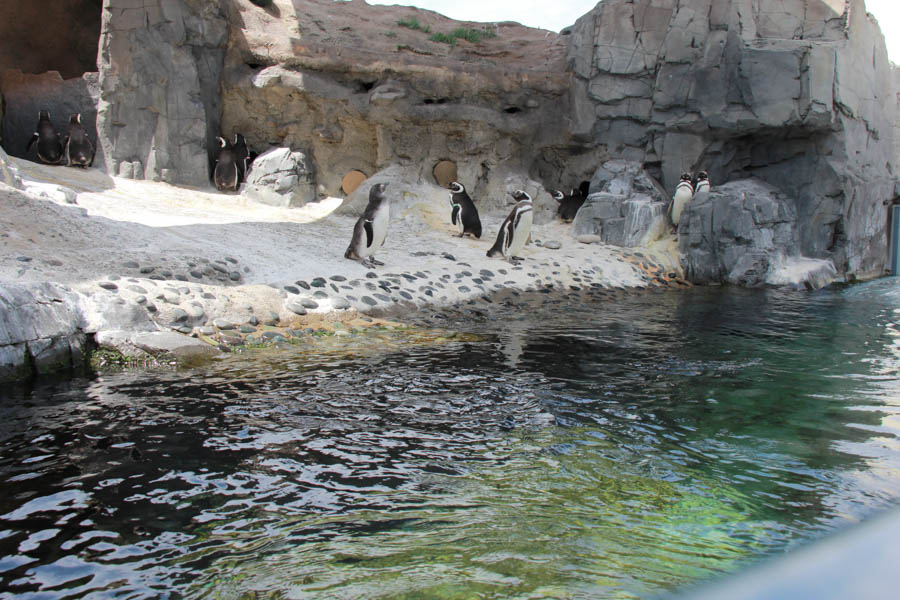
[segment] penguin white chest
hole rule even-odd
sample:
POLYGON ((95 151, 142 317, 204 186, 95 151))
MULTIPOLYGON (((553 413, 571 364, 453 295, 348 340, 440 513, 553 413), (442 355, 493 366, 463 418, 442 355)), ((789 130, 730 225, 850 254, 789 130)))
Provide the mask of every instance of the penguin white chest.
POLYGON ((508 249, 506 255, 514 258, 523 249, 531 233, 533 218, 533 210, 529 205, 520 212, 513 224, 512 238, 509 243, 508 249))
POLYGON ((677 186, 673 199, 671 214, 672 223, 676 226, 679 224, 681 215, 687 203, 691 200, 693 193, 689 184, 682 183, 677 186))
POLYGON ((390 218, 390 204, 385 200, 379 207, 374 216, 371 224, 373 233, 371 246, 364 249, 365 256, 373 255, 383 244, 385 240, 390 218))

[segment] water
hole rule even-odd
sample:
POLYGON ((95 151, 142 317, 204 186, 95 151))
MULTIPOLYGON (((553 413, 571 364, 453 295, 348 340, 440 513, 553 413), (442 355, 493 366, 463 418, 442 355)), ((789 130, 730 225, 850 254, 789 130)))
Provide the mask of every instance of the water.
POLYGON ((626 598, 651 596, 726 573, 900 503, 900 285, 887 279, 843 290, 809 293, 710 289, 621 295, 575 294, 539 309, 524 299, 504 322, 496 305, 475 306, 470 313, 415 317, 477 334, 423 345, 399 332, 324 342, 315 354, 305 350, 236 357, 196 370, 114 374, 0 392, 0 595, 5 598, 626 598))

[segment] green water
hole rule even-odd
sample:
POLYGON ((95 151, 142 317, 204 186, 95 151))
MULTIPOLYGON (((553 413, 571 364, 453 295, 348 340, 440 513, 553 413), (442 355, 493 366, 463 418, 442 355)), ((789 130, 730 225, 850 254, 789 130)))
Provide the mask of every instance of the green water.
POLYGON ((850 288, 809 293, 725 289, 615 295, 598 291, 548 295, 540 308, 527 298, 517 305, 478 304, 447 315, 418 314, 416 320, 479 334, 425 347, 410 343, 408 334, 390 333, 308 349, 240 356, 192 371, 117 374, 8 392, 0 405, 0 473, 7 491, 0 501, 0 590, 4 597, 389 598, 647 598, 729 573, 896 505, 900 499, 900 331, 900 286, 888 279, 850 288))

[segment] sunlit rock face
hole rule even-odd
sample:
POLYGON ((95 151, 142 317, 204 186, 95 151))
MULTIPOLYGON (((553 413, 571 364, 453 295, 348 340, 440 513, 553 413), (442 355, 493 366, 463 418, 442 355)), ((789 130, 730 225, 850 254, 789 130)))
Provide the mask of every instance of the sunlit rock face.
MULTIPOLYGON (((316 194, 343 195, 342 183, 349 174, 370 176, 396 166, 413 180, 435 184, 436 165, 450 163, 473 197, 484 198, 486 210, 501 210, 507 199, 498 197, 509 185, 569 189, 591 179, 599 166, 613 159, 636 163, 670 195, 682 171, 708 170, 713 185, 754 177, 780 190, 796 215, 797 254, 832 261, 840 275, 870 276, 881 273, 885 257, 886 203, 894 199, 900 135, 896 134, 898 73, 889 63, 880 31, 860 0, 604 0, 561 34, 508 23, 464 23, 411 7, 370 6, 361 0, 275 0, 263 8, 248 0, 105 0, 98 17, 97 0, 67 4, 94 8, 81 37, 100 36, 95 48, 99 74, 85 90, 85 111, 99 138, 98 164, 111 173, 199 186, 208 186, 218 135, 243 134, 254 152, 283 146, 307 158, 316 194)), ((47 78, 41 69, 60 71, 66 83, 89 62, 79 50, 73 67, 53 45, 28 55, 40 60, 16 77, 18 98, 29 97, 27 77, 47 78)), ((8 93, 5 116, 34 113, 8 93)), ((53 1, 31 3, 21 13, 52 12, 53 1)), ((15 144, 20 144, 26 125, 16 125, 15 144)), ((11 126, 4 126, 5 146, 12 137, 11 126)), ((19 21, 0 18, 1 29, 19 21)), ((55 16, 47 26, 60 28, 55 16)))
POLYGON ((583 139, 615 141, 611 152, 643 161, 671 191, 684 171, 708 170, 713 184, 753 175, 783 191, 797 220, 797 252, 805 256, 832 260, 840 273, 867 276, 879 274, 884 264, 886 212, 883 203, 894 198, 894 170, 897 165, 897 69, 891 68, 877 23, 865 12, 863 0, 698 0, 686 3, 673 0, 602 2, 573 27, 567 65, 573 72, 573 127, 583 139))

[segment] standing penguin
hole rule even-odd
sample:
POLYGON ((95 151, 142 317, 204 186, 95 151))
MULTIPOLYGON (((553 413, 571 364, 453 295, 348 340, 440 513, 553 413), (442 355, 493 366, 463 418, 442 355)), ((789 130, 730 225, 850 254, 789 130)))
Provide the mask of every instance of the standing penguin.
POLYGON ((229 141, 220 136, 217 137, 220 147, 218 151, 214 173, 214 183, 219 191, 230 190, 236 191, 238 188, 240 176, 237 158, 233 148, 229 141))
POLYGON ((697 176, 697 180, 694 192, 694 196, 701 192, 710 192, 710 184, 708 174, 706 171, 700 171, 697 176))
POLYGON ((684 172, 681 177, 681 180, 677 186, 671 203, 669 209, 669 216, 674 229, 676 230, 680 221, 680 217, 683 210, 686 205, 693 197, 693 187, 691 183, 692 178, 690 173, 684 172))
POLYGON ((556 190, 552 193, 552 197, 559 203, 557 215, 560 220, 566 223, 572 223, 578 211, 586 199, 579 189, 572 189, 571 194, 567 197, 561 190, 556 190))
POLYGON ((494 245, 487 252, 488 257, 504 256, 509 262, 514 264, 518 259, 517 255, 525 245, 530 236, 533 218, 533 205, 531 197, 525 192, 521 190, 517 190, 511 194, 517 203, 502 224, 494 245))
POLYGON ((91 166, 94 158, 95 150, 94 146, 88 137, 84 129, 80 113, 76 113, 70 116, 67 135, 64 141, 64 152, 66 159, 67 166, 76 166, 84 168, 91 166))
POLYGON ((239 182, 245 181, 249 170, 250 162, 250 153, 245 139, 243 135, 239 133, 234 133, 233 151, 239 173, 239 182))
POLYGON ((461 183, 454 181, 450 185, 451 223, 458 226, 459 234, 457 237, 462 237, 467 234, 479 239, 482 233, 482 227, 477 209, 472 200, 461 183))
POLYGON ((384 194, 388 183, 380 183, 373 186, 370 190, 368 203, 363 214, 357 221, 354 227, 352 239, 345 253, 345 258, 359 261, 365 266, 371 268, 375 265, 383 265, 383 262, 375 260, 374 254, 384 243, 390 218, 390 203, 384 194))
POLYGON ((40 110, 36 130, 33 134, 26 148, 26 153, 31 151, 31 149, 37 142, 37 157, 43 162, 49 164, 60 164, 63 153, 63 149, 58 132, 53 127, 48 110, 40 110))

